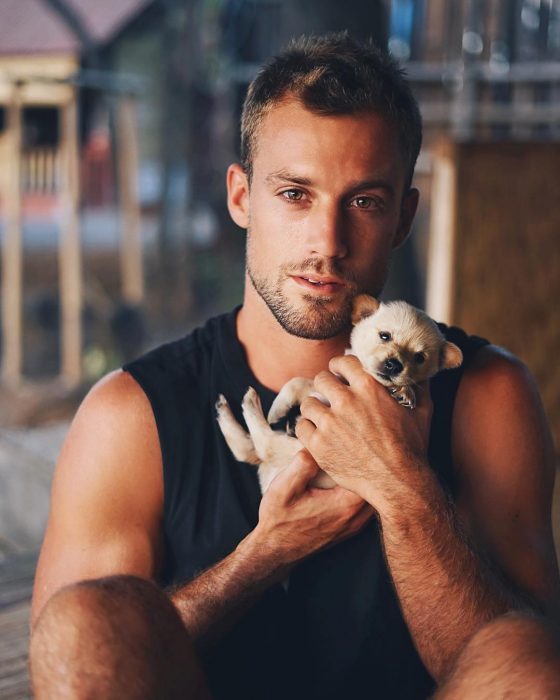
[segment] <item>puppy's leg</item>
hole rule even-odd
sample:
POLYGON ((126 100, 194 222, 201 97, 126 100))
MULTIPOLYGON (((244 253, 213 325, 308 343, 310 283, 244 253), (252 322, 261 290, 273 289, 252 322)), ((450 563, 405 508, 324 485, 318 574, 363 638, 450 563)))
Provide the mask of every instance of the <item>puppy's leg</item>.
POLYGON ((261 461, 258 456, 252 440, 250 436, 236 420, 224 396, 220 394, 216 406, 218 424, 231 451, 238 461, 246 462, 257 466, 261 461))
POLYGON ((277 435, 271 428, 264 415, 260 399, 255 390, 250 386, 243 399, 242 404, 243 415, 257 454, 262 462, 268 458, 270 443, 277 435))
POLYGON ((393 397, 400 404, 408 408, 413 409, 416 407, 416 398, 415 393, 412 387, 408 386, 404 386, 402 387, 390 389, 390 392, 393 397))
POLYGON ((271 425, 275 423, 287 414, 290 409, 295 406, 301 404, 304 398, 308 396, 313 389, 313 381, 302 377, 295 377, 287 382, 282 388, 273 402, 268 415, 268 421, 271 425))

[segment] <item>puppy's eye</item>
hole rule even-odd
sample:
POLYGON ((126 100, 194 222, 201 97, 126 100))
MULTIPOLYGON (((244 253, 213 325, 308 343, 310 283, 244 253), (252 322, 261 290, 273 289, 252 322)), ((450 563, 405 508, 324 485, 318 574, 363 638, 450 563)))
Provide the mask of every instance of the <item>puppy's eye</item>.
POLYGON ((418 352, 414 354, 414 359, 417 364, 421 364, 424 363, 425 359, 426 359, 424 354, 422 352, 418 352))
POLYGON ((391 334, 387 332, 381 331, 380 333, 379 331, 379 336, 382 341, 386 342, 390 340, 391 340, 391 334))

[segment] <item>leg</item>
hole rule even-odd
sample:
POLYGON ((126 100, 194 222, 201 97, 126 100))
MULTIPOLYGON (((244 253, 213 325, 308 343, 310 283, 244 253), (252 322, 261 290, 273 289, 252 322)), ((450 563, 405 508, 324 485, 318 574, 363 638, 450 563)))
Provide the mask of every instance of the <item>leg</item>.
POLYGON ((218 423, 226 441, 233 454, 237 460, 251 464, 258 465, 261 461, 257 455, 255 449, 252 439, 237 421, 234 416, 224 396, 220 395, 216 405, 218 423))
POLYGON ((511 613, 492 621, 480 629, 470 640, 459 656, 450 675, 436 693, 433 700, 506 700, 552 700, 560 697, 560 647, 557 632, 545 621, 529 614, 511 613))
POLYGON ((306 396, 308 396, 313 389, 313 381, 302 377, 295 377, 287 382, 282 388, 272 403, 268 416, 268 423, 274 424, 287 414, 290 409, 295 406, 300 404, 306 396))
POLYGON ((164 593, 148 581, 131 576, 113 576, 93 581, 85 581, 68 586, 55 594, 42 611, 32 635, 30 647, 30 669, 34 695, 39 700, 81 700, 90 698, 144 700, 159 698, 163 700, 210 700, 191 642, 175 608, 164 593))
POLYGON ((262 461, 267 460, 271 442, 275 434, 266 419, 263 412, 261 402, 259 396, 253 388, 249 387, 243 399, 242 404, 243 415, 257 454, 260 460, 262 461))

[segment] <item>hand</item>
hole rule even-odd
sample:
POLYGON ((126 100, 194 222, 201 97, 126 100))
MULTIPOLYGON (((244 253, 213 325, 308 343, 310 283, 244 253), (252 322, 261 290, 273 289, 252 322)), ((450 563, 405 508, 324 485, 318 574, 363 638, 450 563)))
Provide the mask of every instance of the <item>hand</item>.
POLYGON ((357 533, 373 515, 374 511, 362 498, 342 488, 320 489, 310 487, 309 483, 319 471, 317 464, 306 450, 301 450, 289 465, 276 476, 263 496, 259 512, 259 523, 250 536, 254 544, 258 542, 259 549, 266 552, 279 565, 290 565, 318 550, 347 538, 357 533))
POLYGON ((427 384, 417 389, 417 408, 413 410, 403 408, 389 394, 386 389, 364 370, 355 356, 334 357, 329 364, 330 371, 321 372, 315 378, 314 385, 316 390, 327 398, 329 407, 312 397, 306 398, 301 405, 302 417, 296 427, 296 435, 322 469, 327 472, 338 485, 363 497, 379 512, 395 501, 395 496, 412 486, 415 466, 427 464, 427 449, 432 410, 432 405, 427 384))

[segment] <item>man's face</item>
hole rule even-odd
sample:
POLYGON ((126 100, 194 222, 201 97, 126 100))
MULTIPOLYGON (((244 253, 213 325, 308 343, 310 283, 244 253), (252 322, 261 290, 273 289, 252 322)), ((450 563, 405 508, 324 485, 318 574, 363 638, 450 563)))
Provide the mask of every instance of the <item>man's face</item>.
MULTIPOLYGON (((299 337, 322 339, 338 335, 349 327, 352 299, 359 292, 379 295, 385 281, 391 252, 406 236, 416 207, 417 193, 412 191, 403 195, 406 167, 394 129, 380 116, 372 113, 349 116, 317 116, 293 99, 275 106, 264 118, 258 131, 252 182, 242 198, 245 217, 233 216, 237 222, 247 227, 247 272, 252 288, 247 292, 259 294, 284 330, 299 337)), ((230 212, 233 206, 230 186, 230 212)))

